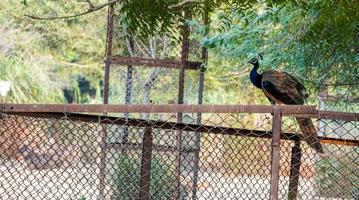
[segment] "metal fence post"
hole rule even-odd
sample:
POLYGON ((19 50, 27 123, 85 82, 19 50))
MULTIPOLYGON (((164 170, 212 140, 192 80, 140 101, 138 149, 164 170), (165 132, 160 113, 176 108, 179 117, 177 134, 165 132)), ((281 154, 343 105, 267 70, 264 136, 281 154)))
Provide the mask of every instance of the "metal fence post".
POLYGON ((272 136, 271 153, 271 172, 270 199, 273 200, 278 200, 279 180, 279 171, 280 151, 280 144, 281 124, 281 112, 280 108, 276 107, 274 107, 273 118, 272 136))
MULTIPOLYGON (((179 74, 178 93, 178 104, 183 104, 184 102, 184 91, 185 71, 186 65, 188 61, 189 47, 189 38, 190 30, 188 25, 184 22, 182 31, 182 39, 181 60, 181 66, 179 74)), ((179 130, 176 137, 176 145, 178 149, 178 152, 176 156, 176 165, 175 174, 176 178, 174 188, 174 199, 179 199, 181 194, 181 184, 180 180, 181 174, 182 152, 182 132, 183 131, 179 130)), ((183 114, 184 113, 181 112, 177 113, 177 123, 182 123, 183 118, 183 114)), ((188 12, 183 13, 185 14, 184 18, 187 20, 189 16, 188 12)))
MULTIPOLYGON (((107 33, 106 44, 106 57, 105 68, 104 83, 103 104, 108 104, 109 100, 109 86, 110 68, 111 62, 110 62, 112 55, 112 48, 114 23, 114 19, 115 5, 111 4, 108 9, 107 33)), ((105 190, 106 168, 106 161, 107 143, 106 138, 107 140, 107 125, 101 125, 103 130, 101 132, 100 152, 99 169, 100 170, 99 175, 99 195, 98 199, 105 199, 105 190)), ((105 116, 108 113, 104 113, 105 116)))
POLYGON ((301 161, 302 151, 300 145, 300 139, 298 138, 295 142, 293 148, 292 147, 291 164, 290 177, 288 199, 291 200, 296 200, 297 198, 299 181, 300 171, 301 161))
POLYGON ((150 198, 150 183, 152 154, 153 142, 153 138, 152 131, 151 127, 147 127, 144 134, 142 150, 141 168, 140 183, 140 190, 139 199, 142 200, 149 200, 150 198))

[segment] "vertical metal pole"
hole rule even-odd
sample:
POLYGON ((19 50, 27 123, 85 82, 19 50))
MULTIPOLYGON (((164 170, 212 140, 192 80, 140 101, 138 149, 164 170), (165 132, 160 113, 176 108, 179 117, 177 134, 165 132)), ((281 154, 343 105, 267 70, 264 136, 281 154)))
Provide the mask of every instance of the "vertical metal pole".
MULTIPOLYGON (((200 158, 199 155, 201 146, 200 143, 200 137, 201 133, 199 132, 195 132, 195 149, 193 172, 192 185, 192 199, 195 200, 197 199, 198 178, 199 166, 198 168, 200 158)), ((200 70, 199 80, 199 84, 202 84, 202 86, 199 86, 199 96, 198 103, 200 106, 203 102, 203 92, 204 72, 205 68, 203 65, 200 70)), ((201 121, 202 113, 197 113, 197 124, 201 125, 201 121)))
MULTIPOLYGON (((189 29, 188 25, 184 22, 183 26, 182 41, 181 60, 181 66, 179 76, 179 81, 178 100, 178 104, 183 104, 184 102, 184 87, 185 69, 188 60, 189 50, 189 38, 188 40, 189 34, 189 29)), ((188 17, 187 11, 185 14, 185 19, 189 18, 188 17)), ((183 119, 178 119, 181 120, 183 119)))
POLYGON ((141 167, 140 189, 139 199, 142 200, 149 200, 150 198, 150 189, 151 163, 152 157, 153 139, 151 127, 147 127, 149 128, 146 128, 143 140, 142 152, 141 167))
POLYGON ((280 108, 276 107, 274 108, 273 119, 272 135, 271 154, 271 176, 270 195, 270 199, 273 200, 278 200, 279 180, 279 171, 280 151, 280 144, 281 124, 281 112, 280 108))
POLYGON ((292 149, 291 162, 290 178, 289 187, 288 199, 291 200, 296 200, 298 195, 298 190, 300 171, 301 161, 302 151, 300 145, 300 138, 296 139, 294 145, 292 149))
MULTIPOLYGON (((200 133, 196 131, 195 143, 195 147, 194 166, 192 182, 193 185, 192 190, 192 199, 195 200, 197 199, 198 177, 199 167, 198 168, 199 163, 200 143, 200 133)), ((208 57, 208 53, 206 48, 202 47, 201 59, 202 59, 203 64, 199 70, 199 77, 198 104, 201 105, 203 104, 204 82, 204 77, 205 67, 207 63, 208 57)), ((209 30, 209 0, 206 0, 205 5, 203 17, 203 20, 206 27, 205 30, 205 35, 207 35, 209 30)), ((197 124, 201 124, 202 113, 197 113, 197 124)))
POLYGON ((105 67, 104 84, 103 104, 108 104, 109 92, 109 83, 110 69, 112 54, 113 33, 114 19, 114 4, 112 4, 109 6, 108 13, 108 20, 107 29, 106 48, 106 58, 105 67))
MULTIPOLYGON (((106 47, 106 61, 105 65, 104 86, 103 103, 108 105, 109 93, 109 83, 110 69, 112 54, 113 31, 114 21, 114 9, 115 5, 111 4, 109 7, 108 12, 107 30, 106 47)), ((99 188, 98 186, 99 194, 99 198, 97 198, 101 200, 105 199, 105 190, 106 168, 106 160, 107 140, 106 142, 107 134, 107 127, 106 125, 102 125, 101 137, 100 146, 100 156, 99 171, 100 169, 99 176, 99 188)), ((104 113, 105 115, 108 113, 104 113)))
MULTIPOLYGON (((188 25, 184 22, 183 26, 182 39, 181 61, 181 66, 179 76, 179 81, 178 100, 178 104, 183 104, 184 102, 184 88, 185 70, 186 64, 188 60, 189 43, 188 39, 189 35, 189 29, 188 25)), ((179 199, 180 195, 180 191, 181 185, 180 181, 181 169, 181 159, 182 153, 181 155, 182 143, 182 132, 178 131, 176 138, 177 153, 175 174, 176 177, 174 195, 175 199, 179 199)), ((177 121, 178 123, 182 123, 182 118, 183 114, 182 113, 178 113, 177 117, 177 121)), ((184 17, 185 21, 189 16, 187 12, 185 12, 184 17)))

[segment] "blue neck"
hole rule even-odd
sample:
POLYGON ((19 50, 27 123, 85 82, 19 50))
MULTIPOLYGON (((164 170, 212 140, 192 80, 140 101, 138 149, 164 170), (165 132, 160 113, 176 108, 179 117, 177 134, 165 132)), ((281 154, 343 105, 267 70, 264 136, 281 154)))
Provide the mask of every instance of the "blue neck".
POLYGON ((250 81, 258 88, 262 88, 261 82, 262 80, 262 75, 257 72, 259 66, 258 63, 257 64, 256 63, 250 73, 250 81))

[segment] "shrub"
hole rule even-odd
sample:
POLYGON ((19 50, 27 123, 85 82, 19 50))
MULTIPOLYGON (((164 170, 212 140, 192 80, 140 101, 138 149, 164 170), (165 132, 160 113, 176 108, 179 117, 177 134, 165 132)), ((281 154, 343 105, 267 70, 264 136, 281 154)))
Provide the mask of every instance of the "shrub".
MULTIPOLYGON (((140 159, 131 157, 128 155, 123 155, 118 159, 117 164, 118 168, 116 169, 115 186, 115 191, 113 199, 120 200, 126 200, 135 199, 138 197, 140 190, 140 171, 141 163, 140 159)), ((150 199, 170 199, 173 192, 174 179, 174 175, 172 174, 172 170, 168 164, 162 162, 157 158, 153 158, 151 163, 150 186, 150 199)))

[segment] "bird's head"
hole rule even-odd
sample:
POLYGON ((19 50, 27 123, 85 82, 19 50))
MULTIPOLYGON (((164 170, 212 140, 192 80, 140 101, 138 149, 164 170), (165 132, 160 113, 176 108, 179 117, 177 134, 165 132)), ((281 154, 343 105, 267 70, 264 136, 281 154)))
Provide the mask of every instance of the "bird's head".
POLYGON ((254 65, 256 65, 258 64, 258 59, 255 57, 256 58, 252 58, 252 59, 247 62, 254 65))
POLYGON ((255 57, 248 61, 248 63, 252 64, 256 66, 258 66, 259 63, 259 59, 263 60, 263 59, 262 55, 258 53, 258 56, 255 57))

